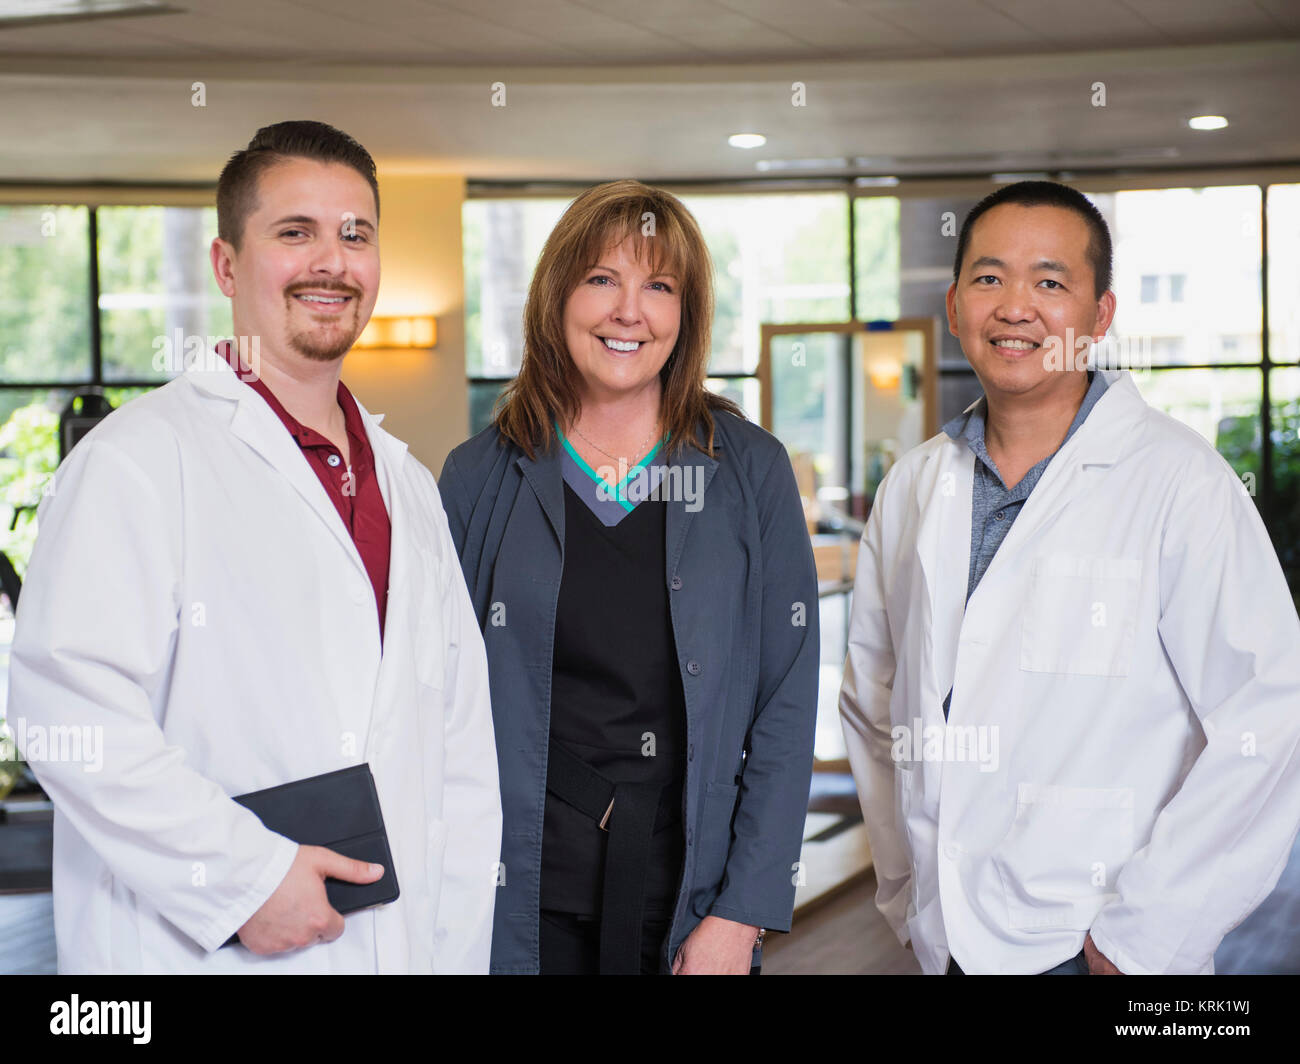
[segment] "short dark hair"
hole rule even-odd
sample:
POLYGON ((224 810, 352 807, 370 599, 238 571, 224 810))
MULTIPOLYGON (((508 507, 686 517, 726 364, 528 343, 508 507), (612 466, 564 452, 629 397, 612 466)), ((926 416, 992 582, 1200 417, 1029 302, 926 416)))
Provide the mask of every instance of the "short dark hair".
POLYGON ((975 222, 992 208, 1009 203, 1028 207, 1049 206, 1070 210, 1084 219, 1090 229, 1090 238, 1086 254, 1093 268, 1095 293, 1098 298, 1111 287, 1113 250, 1109 229, 1103 216, 1086 196, 1069 186, 1049 181, 1022 181, 999 188, 980 201, 967 215, 960 230, 953 270, 954 283, 959 281, 961 269, 975 222))
POLYGON ((279 122, 259 129, 246 148, 233 154, 221 172, 216 193, 219 236, 238 250, 247 218, 257 207, 257 187, 261 174, 281 162, 296 157, 350 166, 366 179, 372 189, 378 213, 379 197, 375 163, 365 148, 351 136, 325 123, 304 120, 279 122))

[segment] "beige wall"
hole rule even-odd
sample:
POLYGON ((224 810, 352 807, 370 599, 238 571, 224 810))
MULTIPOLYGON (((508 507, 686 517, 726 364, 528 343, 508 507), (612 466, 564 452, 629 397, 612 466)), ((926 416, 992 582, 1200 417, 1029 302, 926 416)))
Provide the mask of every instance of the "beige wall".
POLYGON ((468 406, 465 373, 464 288, 462 256, 461 213, 465 190, 464 178, 441 176, 385 176, 381 168, 379 175, 381 202, 380 243, 382 273, 375 316, 436 315, 438 331, 437 347, 432 350, 358 350, 348 355, 343 370, 343 380, 370 412, 385 414, 384 428, 407 443, 412 454, 437 474, 448 452, 468 436, 468 406))

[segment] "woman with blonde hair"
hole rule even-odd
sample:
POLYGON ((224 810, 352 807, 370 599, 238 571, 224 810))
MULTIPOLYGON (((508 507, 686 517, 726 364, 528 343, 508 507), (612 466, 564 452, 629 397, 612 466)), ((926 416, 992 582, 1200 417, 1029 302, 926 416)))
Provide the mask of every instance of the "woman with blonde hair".
POLYGON ((746 973, 756 969, 764 930, 789 930, 811 771, 818 674, 817 586, 812 554, 791 463, 782 445, 705 385, 713 309, 711 260, 696 221, 675 197, 631 180, 592 187, 570 205, 543 248, 526 300, 522 370, 501 399, 493 425, 451 452, 439 480, 444 504, 487 646, 504 815, 491 970, 503 973, 746 973))

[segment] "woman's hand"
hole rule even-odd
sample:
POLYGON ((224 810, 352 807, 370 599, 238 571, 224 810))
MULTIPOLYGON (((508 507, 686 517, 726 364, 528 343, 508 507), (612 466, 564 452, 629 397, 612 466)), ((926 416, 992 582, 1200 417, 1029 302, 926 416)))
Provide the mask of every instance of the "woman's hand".
POLYGON ((672 970, 674 975, 748 975, 751 971, 753 951, 758 933, 758 927, 708 915, 688 936, 678 951, 672 970))

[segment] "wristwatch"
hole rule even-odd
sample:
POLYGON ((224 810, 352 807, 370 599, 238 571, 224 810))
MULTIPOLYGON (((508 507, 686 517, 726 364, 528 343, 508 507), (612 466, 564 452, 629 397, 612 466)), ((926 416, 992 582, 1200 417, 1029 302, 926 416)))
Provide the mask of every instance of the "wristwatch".
POLYGON ((754 945, 754 950, 756 951, 761 950, 766 934, 766 928, 759 928, 757 934, 754 945))

